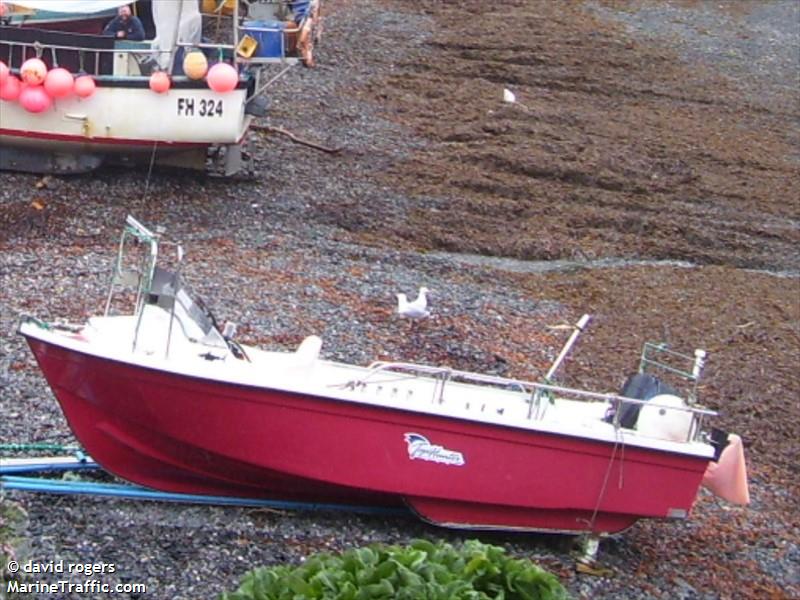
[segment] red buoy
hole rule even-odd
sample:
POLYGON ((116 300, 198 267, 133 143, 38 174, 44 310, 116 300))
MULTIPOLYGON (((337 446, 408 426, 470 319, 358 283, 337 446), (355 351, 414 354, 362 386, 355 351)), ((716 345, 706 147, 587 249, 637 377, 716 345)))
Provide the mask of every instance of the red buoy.
POLYGON ((81 98, 87 98, 94 94, 96 89, 96 85, 92 77, 87 75, 83 75, 74 80, 74 91, 77 96, 81 98))
POLYGON ((22 85, 21 81, 14 75, 8 73, 6 80, 0 84, 0 99, 6 101, 12 102, 18 100, 22 85))
POLYGON ((42 86, 35 86, 27 85, 20 91, 19 98, 19 102, 26 111, 33 113, 40 113, 45 111, 52 106, 52 100, 45 90, 42 86))
POLYGON ((238 73, 234 67, 227 63, 219 62, 211 67, 206 77, 207 83, 212 90, 219 93, 226 93, 235 89, 238 83, 238 73))
POLYGON ((159 94, 167 92, 171 88, 171 83, 168 73, 161 71, 155 71, 150 77, 149 82, 149 86, 151 90, 159 94))
POLYGON ((69 71, 63 68, 56 68, 49 71, 46 76, 44 83, 44 88, 50 97, 54 98, 63 98, 68 96, 72 93, 74 86, 74 77, 69 71))

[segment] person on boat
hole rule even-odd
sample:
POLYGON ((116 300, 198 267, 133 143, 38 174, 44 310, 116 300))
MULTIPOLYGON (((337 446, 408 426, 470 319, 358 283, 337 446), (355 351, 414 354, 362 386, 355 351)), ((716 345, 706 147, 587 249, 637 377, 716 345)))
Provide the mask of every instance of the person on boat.
POLYGON ((145 33, 143 25, 140 19, 132 14, 131 7, 124 5, 119 7, 117 16, 109 22, 103 31, 103 35, 113 36, 119 39, 125 39, 133 41, 141 41, 145 39, 145 33))

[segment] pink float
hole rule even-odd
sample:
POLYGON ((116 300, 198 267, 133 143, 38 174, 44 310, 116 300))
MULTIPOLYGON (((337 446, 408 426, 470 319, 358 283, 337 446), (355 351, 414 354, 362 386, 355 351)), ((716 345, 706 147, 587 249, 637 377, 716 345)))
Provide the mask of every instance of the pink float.
POLYGON ((9 74, 3 83, 0 83, 0 99, 6 101, 12 102, 18 99, 21 90, 22 84, 18 78, 15 75, 9 74))
POLYGON ((48 72, 44 82, 44 88, 50 97, 55 99, 68 97, 72 92, 74 87, 74 77, 69 71, 63 68, 55 68, 48 72))
POLYGON ((159 94, 167 92, 171 86, 171 82, 167 73, 162 71, 156 71, 151 76, 149 80, 149 86, 151 90, 159 94))
POLYGON ((8 66, 2 61, 0 61, 0 86, 6 81, 8 77, 10 72, 8 66))
POLYGON ((77 96, 81 98, 87 98, 94 94, 96 89, 96 85, 92 77, 87 75, 76 78, 74 84, 74 91, 77 96))
POLYGON ((21 78, 23 82, 31 86, 38 86, 43 84, 47 74, 47 68, 44 62, 38 58, 32 58, 25 61, 22 65, 20 71, 21 78))
POLYGON ((209 86, 213 91, 220 93, 226 93, 235 89, 238 83, 238 74, 235 68, 228 63, 220 62, 211 67, 207 75, 206 79, 209 86))
POLYGON ((45 111, 50 108, 52 104, 52 100, 45 90, 42 86, 34 86, 28 85, 23 87, 19 95, 19 102, 22 107, 29 112, 34 113, 40 113, 45 111))

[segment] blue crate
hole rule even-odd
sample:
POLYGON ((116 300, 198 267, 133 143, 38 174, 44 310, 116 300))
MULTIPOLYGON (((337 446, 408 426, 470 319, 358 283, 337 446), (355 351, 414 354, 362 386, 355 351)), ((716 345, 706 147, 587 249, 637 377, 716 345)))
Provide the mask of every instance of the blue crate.
POLYGON ((284 55, 284 35, 285 23, 278 21, 256 21, 245 21, 243 28, 243 32, 256 40, 258 45, 253 57, 266 58, 282 58, 284 55))

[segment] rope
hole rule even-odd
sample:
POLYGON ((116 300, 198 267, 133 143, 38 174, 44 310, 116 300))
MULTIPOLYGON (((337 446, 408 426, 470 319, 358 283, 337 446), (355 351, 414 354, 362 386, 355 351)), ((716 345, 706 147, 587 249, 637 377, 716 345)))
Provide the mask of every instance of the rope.
POLYGON ((144 192, 143 193, 142 201, 146 202, 149 190, 151 178, 154 166, 158 141, 154 141, 147 174, 144 192))
POLYGON ((605 474, 598 498, 593 511, 592 516, 588 523, 590 531, 594 531, 594 528, 601 503, 606 491, 611 472, 618 448, 621 448, 620 471, 618 486, 621 488, 623 483, 622 464, 624 460, 624 440, 621 432, 617 429, 615 432, 615 440, 608 466, 605 474))

